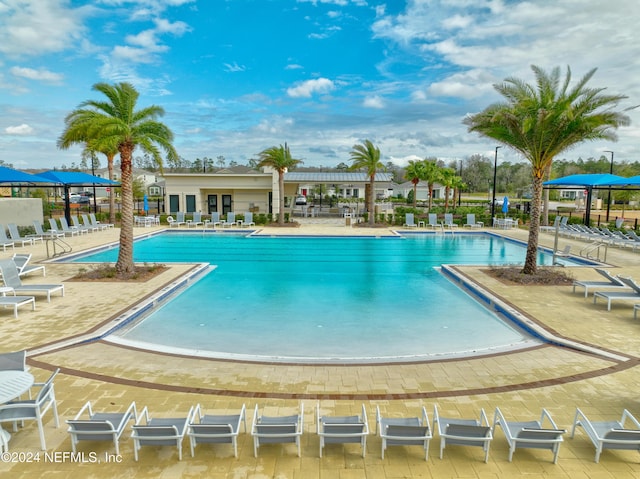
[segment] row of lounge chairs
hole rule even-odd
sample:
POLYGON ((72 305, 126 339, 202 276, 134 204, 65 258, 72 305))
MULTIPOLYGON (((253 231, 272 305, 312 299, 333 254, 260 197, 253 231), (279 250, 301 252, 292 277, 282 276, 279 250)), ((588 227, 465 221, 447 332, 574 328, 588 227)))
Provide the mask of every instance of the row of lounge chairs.
POLYGON ((177 212, 175 220, 172 215, 167 217, 167 221, 170 227, 189 227, 215 228, 218 226, 223 228, 238 227, 246 227, 255 226, 253 219, 253 213, 249 212, 244 212, 242 220, 236 219, 236 214, 232 212, 227 213, 225 218, 221 218, 219 213, 213 211, 210 218, 203 218, 202 212, 194 212, 191 219, 185 219, 185 214, 182 212, 177 212))
POLYGON ((593 301, 595 305, 599 297, 607 302, 607 311, 610 311, 612 302, 617 300, 630 301, 637 301, 639 304, 634 306, 634 317, 640 308, 640 285, 635 282, 632 278, 620 276, 613 276, 609 271, 596 267, 595 271, 599 273, 606 280, 587 281, 582 281, 578 280, 573 282, 573 293, 578 288, 584 288, 584 293, 585 299, 591 290, 593 293, 593 301))
MULTIPOLYGON (((556 221, 559 221, 558 234, 562 236, 585 241, 600 242, 610 245, 635 250, 640 249, 640 236, 636 234, 634 230, 628 230, 624 232, 616 230, 610 230, 605 227, 592 227, 578 224, 572 225, 566 223, 567 217, 556 217, 556 221)), ((543 231, 551 232, 555 231, 556 226, 547 227, 543 231)))
MULTIPOLYGON (((428 461, 429 444, 435 430, 440 438, 440 459, 446 446, 477 446, 484 450, 484 462, 488 461, 490 444, 497 426, 501 428, 509 445, 509 463, 516 449, 524 448, 548 450, 553 454, 552 463, 557 463, 560 446, 567 431, 558 427, 547 410, 543 409, 539 418, 523 421, 509 421, 500 409, 496 408, 492 425, 483 409, 478 418, 464 419, 441 416, 436 405, 431 425, 425 407, 414 417, 386 417, 376 408, 376 433, 381 441, 381 458, 390 446, 418 446, 422 448, 425 460, 428 461)), ((118 442, 130 421, 134 421, 131 436, 134 442, 134 455, 137 462, 141 446, 176 446, 181 460, 183 439, 189 438, 192 457, 198 444, 229 444, 233 446, 234 456, 238 457, 237 441, 241 429, 247 433, 246 406, 230 414, 206 414, 200 404, 191 408, 186 416, 170 418, 153 418, 146 407, 139 412, 134 402, 122 413, 96 413, 89 401, 68 424, 74 454, 80 441, 112 441, 119 455, 118 442)), ((582 427, 596 449, 595 462, 599 461, 603 449, 640 450, 640 422, 625 409, 619 421, 591 421, 581 410, 577 408, 571 433, 572 439, 578 427, 582 427)), ((267 444, 296 444, 297 456, 301 457, 301 440, 304 430, 304 405, 300 406, 299 413, 282 416, 269 416, 262 414, 257 404, 254 410, 250 433, 253 439, 254 454, 257 458, 260 446, 267 444)), ((359 444, 364 458, 366 453, 366 440, 370 433, 364 404, 359 415, 338 416, 324 415, 319 404, 316 409, 316 432, 319 442, 319 456, 323 456, 323 449, 330 444, 359 444)))
MULTIPOLYGON (((442 221, 438 222, 438 215, 434 213, 428 213, 428 221, 419 221, 416 225, 414 213, 405 213, 405 222, 402 226, 409 228, 415 228, 422 227, 434 229, 445 229, 443 228, 454 229, 459 226, 453 221, 453 214, 449 213, 445 213, 442 221)), ((472 228, 480 228, 484 226, 483 222, 476 221, 475 214, 471 213, 467 215, 466 223, 462 226, 472 228)))

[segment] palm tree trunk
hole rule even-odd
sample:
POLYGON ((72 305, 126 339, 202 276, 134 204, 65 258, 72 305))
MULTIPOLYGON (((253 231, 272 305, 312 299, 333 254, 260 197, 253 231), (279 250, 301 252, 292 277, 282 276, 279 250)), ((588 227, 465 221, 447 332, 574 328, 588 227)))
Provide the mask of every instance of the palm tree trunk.
POLYGON ((279 203, 278 224, 283 227, 285 223, 284 220, 285 217, 284 214, 285 203, 284 198, 284 171, 278 171, 279 177, 279 203))
POLYGON ((530 223, 528 242, 524 266, 522 272, 524 274, 534 275, 537 271, 537 267, 538 241, 540 221, 540 210, 542 195, 543 172, 534 172, 533 185, 532 206, 531 210, 530 223))
POLYGON ((417 182, 413 182, 413 207, 416 208, 417 204, 417 182))
POLYGON ((432 206, 433 188, 433 183, 428 183, 428 191, 429 195, 428 204, 428 214, 430 211, 432 206))
MULTIPOLYGON (((109 223, 115 224, 115 196, 114 187, 110 185, 109 190, 109 223)), ((113 166, 114 154, 109 154, 111 155, 107 155, 108 175, 109 180, 113 181, 113 166)))
POLYGON ((374 200, 375 194, 374 183, 375 185, 375 174, 370 176, 370 180, 369 203, 369 215, 368 222, 371 227, 375 224, 375 204, 374 200))
POLYGON ((115 267, 116 271, 119 276, 126 276, 135 272, 135 266, 133 260, 133 189, 132 166, 131 159, 133 151, 133 146, 126 144, 121 146, 120 150, 121 166, 121 202, 122 206, 121 215, 120 246, 117 263, 115 267))

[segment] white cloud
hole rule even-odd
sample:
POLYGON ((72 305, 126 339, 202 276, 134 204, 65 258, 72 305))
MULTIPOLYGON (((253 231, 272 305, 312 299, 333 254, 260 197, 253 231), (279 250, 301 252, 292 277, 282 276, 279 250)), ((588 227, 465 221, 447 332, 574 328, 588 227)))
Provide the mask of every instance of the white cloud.
POLYGON ((224 65, 225 67, 225 71, 230 72, 241 72, 246 71, 246 66, 242 65, 238 65, 235 61, 233 64, 225 63, 224 65))
POLYGON ((375 95, 375 96, 366 97, 364 101, 363 102, 363 106, 367 108, 381 109, 385 107, 384 100, 379 96, 375 95))
POLYGON ((86 32, 83 21, 94 9, 93 5, 76 8, 70 8, 66 0, 6 0, 1 5, 3 9, 0 13, 0 52, 12 57, 31 56, 63 51, 78 43, 86 32))
POLYGON ((287 94, 291 97, 296 98, 301 97, 310 98, 314 93, 323 94, 332 91, 335 87, 334 82, 326 78, 320 78, 316 79, 308 80, 299 84, 294 87, 287 89, 287 94))
POLYGON ((26 124, 22 124, 18 126, 10 126, 5 129, 5 133, 9 135, 14 135, 18 136, 29 135, 34 132, 34 129, 30 126, 26 124))
POLYGON ((61 74, 55 73, 43 68, 39 69, 38 70, 26 67, 13 67, 9 70, 14 76, 51 83, 59 83, 63 80, 64 76, 61 74))

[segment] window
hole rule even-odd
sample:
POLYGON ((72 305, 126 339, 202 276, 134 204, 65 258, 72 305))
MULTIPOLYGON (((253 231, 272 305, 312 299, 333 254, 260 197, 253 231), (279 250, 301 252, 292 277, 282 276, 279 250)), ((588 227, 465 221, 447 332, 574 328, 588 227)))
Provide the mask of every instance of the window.
POLYGON ((196 211, 196 199, 195 195, 186 195, 185 200, 186 198, 186 212, 188 213, 192 213, 196 211))
POLYGON ((180 211, 180 208, 179 195, 169 195, 169 210, 171 214, 175 214, 176 212, 180 211))

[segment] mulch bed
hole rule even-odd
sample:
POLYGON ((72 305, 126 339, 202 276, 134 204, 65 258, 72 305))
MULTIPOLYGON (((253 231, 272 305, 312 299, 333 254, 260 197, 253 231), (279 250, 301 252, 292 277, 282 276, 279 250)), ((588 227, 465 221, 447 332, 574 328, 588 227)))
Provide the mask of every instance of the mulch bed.
POLYGON ((571 285, 574 279, 570 272, 562 268, 554 267, 538 267, 535 275, 527 275, 522 273, 522 266, 515 267, 495 267, 481 270, 486 274, 498 280, 504 284, 513 285, 539 285, 544 286, 571 285))
POLYGON ((166 271, 168 267, 164 265, 135 266, 135 272, 127 276, 118 276, 114 266, 108 265, 100 266, 84 271, 66 281, 93 282, 145 282, 166 271))

